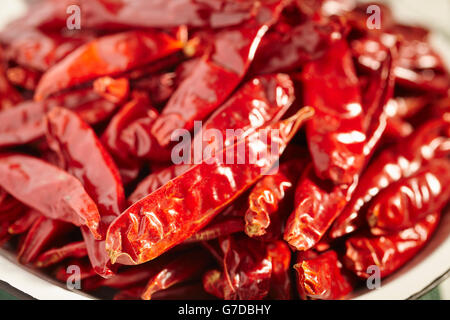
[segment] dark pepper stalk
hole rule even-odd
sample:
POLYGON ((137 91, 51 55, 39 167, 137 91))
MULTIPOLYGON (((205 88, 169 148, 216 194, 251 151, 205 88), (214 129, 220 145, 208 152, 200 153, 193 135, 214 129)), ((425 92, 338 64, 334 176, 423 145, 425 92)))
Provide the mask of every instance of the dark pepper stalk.
POLYGON ((367 220, 373 234, 378 235, 387 234, 412 227, 426 216, 435 212, 440 212, 450 198, 450 161, 447 159, 436 159, 423 166, 416 174, 392 184, 388 187, 380 192, 377 196, 370 204, 367 213, 367 220))
POLYGON ((193 167, 154 192, 131 206, 110 225, 107 236, 107 249, 113 262, 119 262, 123 264, 139 264, 155 258, 172 247, 190 237, 210 222, 218 213, 247 189, 272 167, 302 123, 313 115, 313 109, 306 107, 289 119, 268 125, 262 129, 279 130, 279 138, 270 142, 266 141, 261 145, 260 134, 256 132, 245 139, 220 152, 218 157, 214 158, 214 162, 205 161, 193 167), (235 158, 231 165, 218 160, 229 150, 240 150, 239 143, 246 153, 239 156, 239 162, 254 162, 244 160, 256 156, 255 146, 260 150, 262 145, 271 152, 262 160, 253 164, 249 163, 239 164, 235 158), (275 143, 272 151, 267 148, 271 143, 275 143))

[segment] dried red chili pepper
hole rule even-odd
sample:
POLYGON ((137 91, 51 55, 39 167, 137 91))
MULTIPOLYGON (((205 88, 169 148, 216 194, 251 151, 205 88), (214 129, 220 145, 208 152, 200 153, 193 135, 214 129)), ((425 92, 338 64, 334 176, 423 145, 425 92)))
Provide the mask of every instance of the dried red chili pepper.
POLYGON ((207 241, 235 233, 244 231, 244 223, 242 217, 227 217, 223 218, 221 217, 217 217, 220 218, 218 222, 214 222, 214 220, 204 228, 183 242, 187 243, 203 241, 207 241))
POLYGON ((414 256, 428 241, 438 225, 440 216, 440 213, 432 213, 412 227, 398 232, 391 235, 377 237, 375 236, 356 235, 350 238, 346 242, 346 253, 344 262, 345 266, 361 278, 367 278, 370 276, 367 272, 369 266, 376 266, 379 268, 381 277, 385 277, 400 268, 414 256))
POLYGON ((245 233, 251 237, 261 237, 265 240, 272 240, 281 238, 285 221, 290 210, 290 205, 293 199, 294 190, 294 186, 297 180, 306 164, 307 157, 302 158, 300 153, 299 159, 294 159, 281 164, 278 172, 267 175, 257 182, 251 191, 248 198, 249 207, 244 216, 245 222, 245 233))
POLYGON ((200 276, 204 272, 206 267, 211 264, 212 260, 209 254, 204 250, 197 250, 193 251, 190 251, 174 259, 166 265, 161 268, 155 275, 150 278, 145 289, 141 295, 143 300, 150 300, 155 293, 168 288, 178 283, 193 279, 200 276))
POLYGON ((73 269, 69 268, 75 266, 79 268, 77 274, 79 280, 83 281, 92 277, 99 277, 95 271, 92 267, 88 259, 86 258, 73 258, 61 264, 55 269, 54 274, 55 278, 60 281, 66 283, 72 279, 74 274, 73 269))
POLYGON ((272 267, 272 259, 268 252, 266 243, 243 237, 235 237, 229 236, 219 240, 223 256, 223 271, 212 270, 205 274, 203 278, 203 284, 205 291, 220 298, 228 300, 257 300, 265 298, 269 292, 271 283, 272 267))
POLYGON ((334 43, 323 57, 306 65, 303 71, 305 104, 316 107, 316 116, 308 123, 306 128, 308 143, 317 176, 322 179, 330 179, 336 183, 351 183, 364 164, 363 148, 366 141, 366 136, 363 124, 363 114, 358 79, 355 73, 351 55, 345 41, 341 40, 334 43))
MULTIPOLYGON (((106 235, 106 231, 109 225, 121 212, 125 207, 125 199, 123 187, 118 170, 112 159, 98 140, 94 131, 79 117, 74 113, 64 108, 55 108, 47 114, 47 137, 48 145, 59 155, 66 170, 81 181, 87 192, 96 202, 101 217, 99 231, 103 240, 106 235), (90 153, 90 158, 84 157, 87 149, 90 153)), ((85 239, 89 256, 95 270, 101 275, 110 276, 112 272, 108 265, 109 258, 104 247, 104 241, 96 241, 87 230, 82 228, 82 232, 85 239)))
POLYGON ((19 218, 13 223, 9 226, 8 231, 10 234, 15 235, 24 233, 30 229, 30 228, 41 215, 42 214, 33 209, 29 209, 23 216, 19 218))
POLYGON ((66 57, 44 73, 35 93, 35 99, 41 100, 57 92, 94 79, 98 77, 113 75, 144 65, 164 57, 180 49, 182 44, 164 33, 155 31, 129 31, 99 38, 84 45, 72 52, 66 57))
MULTIPOLYGON (((4 69, 0 64, 0 111, 9 109, 22 101, 23 99, 19 92, 15 89, 9 81, 7 75, 6 71, 4 69)), ((1 58, 1 50, 0 52, 0 60, 1 58)))
POLYGON ((118 103, 124 101, 127 97, 129 93, 129 82, 127 78, 119 78, 115 79, 110 77, 103 77, 94 81, 93 86, 94 91, 107 100, 114 103, 118 103))
POLYGON ((292 297, 292 287, 290 271, 291 271, 291 252, 288 245, 283 241, 274 241, 273 243, 269 243, 267 249, 272 262, 272 271, 270 288, 269 295, 270 299, 283 300, 290 300, 292 297))
POLYGON ((11 84, 24 88, 28 90, 35 90, 36 87, 41 77, 41 73, 33 70, 22 67, 17 66, 17 67, 8 68, 6 71, 6 75, 11 84))
POLYGON ((320 254, 310 251, 298 253, 297 258, 297 264, 294 265, 294 268, 297 272, 297 286, 301 299, 309 298, 327 300, 333 300, 342 299, 353 290, 352 284, 342 272, 342 266, 338 259, 337 255, 335 251, 331 250, 320 254))
MULTIPOLYGON (((295 115, 289 119, 268 125, 263 129, 278 130, 279 138, 269 141, 272 137, 265 136, 265 142, 261 141, 259 131, 238 142, 235 149, 240 150, 239 144, 244 147, 245 154, 238 155, 240 160, 234 159, 233 164, 225 164, 217 156, 211 164, 206 161, 194 166, 184 173, 146 197, 131 206, 118 218, 109 227, 107 238, 107 249, 113 262, 118 262, 124 264, 138 264, 153 259, 177 244, 190 237, 203 227, 228 204, 250 187, 264 172, 269 170, 303 122, 311 117, 314 112, 312 108, 303 108, 295 115), (271 143, 270 154, 266 155, 263 161, 246 161, 246 159, 256 158, 263 145, 267 149, 271 143), (256 162, 255 164, 244 162, 256 162)), ((230 149, 234 150, 235 144, 221 152, 222 156, 230 149)))
POLYGON ((58 263, 63 260, 69 258, 82 258, 87 256, 87 251, 85 242, 81 241, 82 242, 76 242, 70 243, 59 248, 53 248, 44 252, 40 254, 35 263, 36 267, 44 268, 54 264, 58 263))
POLYGON ((370 203, 367 213, 367 220, 371 229, 372 233, 377 235, 390 233, 412 227, 427 215, 436 212, 440 212, 450 198, 450 161, 447 159, 436 159, 423 166, 416 174, 392 184, 388 187, 380 192, 374 200, 370 203))
POLYGON ((28 231, 18 250, 17 256, 19 261, 25 264, 33 262, 39 255, 43 251, 56 239, 66 233, 74 227, 70 224, 42 216, 37 219, 28 231))
POLYGON ((254 56, 255 51, 268 27, 274 23, 285 5, 284 1, 278 0, 263 3, 258 16, 238 28, 229 28, 215 34, 214 43, 209 53, 204 56, 197 64, 193 73, 181 83, 170 99, 152 128, 152 133, 157 139, 160 144, 164 146, 169 144, 173 131, 180 128, 192 130, 194 120, 201 120, 208 116, 215 108, 222 104, 243 78, 254 56))
POLYGON ((449 122, 445 120, 445 116, 439 119, 431 120, 425 123, 412 134, 394 146, 381 152, 372 162, 362 175, 352 196, 339 216, 332 227, 330 233, 331 238, 336 238, 352 232, 360 226, 362 221, 360 211, 362 207, 366 204, 383 189, 390 184, 403 178, 410 176, 419 170, 422 165, 433 158, 445 157, 449 152, 449 122))
POLYGON ((100 215, 96 205, 86 192, 79 181, 71 175, 41 160, 30 156, 19 154, 2 154, 0 157, 0 174, 3 178, 0 182, 0 186, 16 198, 25 204, 39 211, 45 216, 52 219, 57 219, 78 225, 87 225, 94 236, 100 238, 100 234, 98 229, 100 224, 100 215))

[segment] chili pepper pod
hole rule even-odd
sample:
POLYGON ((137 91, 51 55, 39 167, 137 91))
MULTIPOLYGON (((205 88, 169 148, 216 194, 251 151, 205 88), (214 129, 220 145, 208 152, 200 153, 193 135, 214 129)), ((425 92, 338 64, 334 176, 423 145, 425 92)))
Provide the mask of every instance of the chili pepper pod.
POLYGON ((266 243, 243 237, 237 237, 229 236, 219 240, 220 246, 223 256, 222 266, 223 270, 212 270, 206 273, 203 278, 203 284, 205 291, 219 298, 230 300, 259 300, 265 298, 268 294, 271 286, 272 264, 272 259, 268 252, 266 243))
POLYGON ((257 182, 251 191, 248 198, 249 207, 244 216, 245 222, 245 233, 250 237, 262 238, 266 240, 273 240, 281 238, 287 213, 291 210, 289 205, 293 198, 294 188, 295 184, 306 164, 307 158, 300 158, 291 160, 281 164, 278 172, 267 175, 257 182))
POLYGON ((81 241, 82 242, 73 242, 58 248, 53 248, 44 252, 38 256, 35 262, 36 267, 43 268, 58 263, 63 260, 67 258, 82 258, 87 256, 87 251, 85 242, 81 241))
POLYGON ((207 241, 215 239, 235 233, 244 231, 244 223, 241 217, 227 217, 223 218, 221 217, 217 217, 219 221, 215 222, 213 221, 204 228, 196 233, 188 239, 183 242, 185 243, 198 242, 203 241, 207 241))
POLYGON ((361 209, 383 189, 392 183, 401 179, 401 178, 410 176, 419 170, 422 165, 435 158, 439 158, 444 157, 449 154, 448 134, 449 122, 445 120, 445 116, 438 119, 431 120, 425 123, 411 135, 390 148, 383 151, 375 158, 362 175, 350 199, 341 213, 332 226, 330 233, 331 238, 337 238, 352 232, 356 230, 362 223, 361 209))
POLYGON ((292 299, 292 292, 293 290, 291 278, 291 251, 288 245, 283 241, 275 241, 268 244, 267 250, 272 262, 272 271, 270 288, 268 297, 271 299, 282 300, 288 300, 292 299))
POLYGON ((436 159, 421 167, 420 171, 409 177, 396 182, 380 192, 377 196, 370 204, 367 213, 367 220, 373 234, 378 235, 383 234, 387 234, 412 227, 426 216, 435 212, 440 212, 450 198, 450 161, 447 159, 436 159))
POLYGON ((168 102, 152 128, 152 133, 163 147, 168 145, 174 130, 181 128, 191 130, 194 124, 194 120, 202 120, 223 103, 228 96, 238 85, 245 75, 254 56, 254 52, 267 30, 278 18, 286 3, 282 0, 261 3, 260 15, 255 17, 244 25, 219 31, 214 37, 214 43, 207 54, 198 62, 194 71, 178 87, 168 102))
POLYGON ((303 122, 311 117, 315 111, 311 108, 305 107, 292 117, 282 121, 268 125, 237 143, 219 152, 215 158, 208 159, 200 164, 194 166, 183 174, 172 180, 148 196, 135 203, 113 222, 109 228, 107 238, 107 249, 113 262, 118 262, 124 264, 138 264, 153 259, 177 244, 190 237, 206 225, 227 205, 247 189, 272 167, 303 122), (263 146, 270 153, 263 156, 262 161, 250 161, 255 158, 263 146), (227 150, 233 150, 233 161, 228 160, 231 164, 223 163, 227 150), (268 130, 275 132, 280 136, 275 139, 267 135, 268 130), (241 154, 234 153, 235 145, 237 150, 246 150, 241 154), (261 139, 261 132, 265 132, 264 143, 261 139))
POLYGON ((144 65, 162 58, 180 49, 181 44, 164 33, 155 31, 129 31, 99 38, 84 45, 72 52, 66 57, 43 74, 35 93, 35 100, 41 100, 57 92, 94 79, 99 77, 117 74, 144 65))
POLYGON ((427 216, 410 228, 402 230, 390 235, 375 237, 377 236, 356 235, 349 238, 346 242, 346 252, 344 260, 345 266, 359 277, 364 278, 369 278, 368 269, 369 266, 378 266, 382 278, 387 276, 398 269, 415 256, 418 251, 426 244, 439 224, 440 213, 436 212, 427 216))
MULTIPOLYGON (((79 179, 85 187, 86 191, 96 202, 101 217, 99 231, 103 240, 109 225, 121 212, 125 206, 125 196, 119 172, 110 156, 102 146, 95 133, 83 120, 74 113, 66 109, 60 108, 55 108, 47 114, 47 137, 48 145, 60 156, 65 169, 79 179), (87 149, 90 154, 89 159, 84 156, 87 149)), ((82 227, 82 233, 86 243, 88 253, 94 268, 100 275, 107 276, 113 274, 108 265, 109 259, 104 246, 104 241, 97 241, 88 230, 82 227)))
POLYGON ((33 209, 29 209, 25 214, 16 220, 9 226, 8 231, 11 235, 15 235, 24 233, 30 229, 30 228, 41 215, 42 214, 33 209))
POLYGON ((78 179, 62 170, 39 159, 25 155, 12 153, 0 155, 0 175, 2 179, 0 182, 0 186, 16 198, 30 207, 39 211, 45 216, 51 219, 57 219, 77 225, 86 225, 97 239, 102 236, 99 232, 100 222, 100 215, 96 205, 86 192, 78 179))
POLYGON ((201 250, 190 251, 181 255, 181 256, 175 258, 170 262, 164 266, 153 276, 149 280, 145 289, 141 295, 142 300, 150 300, 155 293, 168 288, 178 283, 197 278, 204 272, 206 267, 211 264, 212 260, 209 254, 205 250, 201 249, 201 250))
MULTIPOLYGON (((12 108, 14 106, 23 100, 22 96, 20 94, 13 86, 9 81, 8 77, 6 72, 2 66, 0 66, 0 111, 12 108)), ((0 52, 0 60, 1 58, 1 50, 0 52)))
POLYGON ((330 250, 323 253, 317 253, 313 251, 299 252, 297 255, 297 264, 294 265, 297 275, 297 286, 299 294, 302 299, 308 298, 326 300, 333 300, 342 299, 353 290, 353 285, 343 273, 343 267, 339 260, 335 251, 330 250))
POLYGON ((119 78, 115 79, 110 77, 103 77, 95 80, 93 84, 93 88, 95 92, 96 92, 101 96, 110 101, 114 103, 118 103, 124 101, 127 97, 129 93, 129 82, 127 78, 119 78))
POLYGON ((364 156, 363 152, 366 136, 363 124, 363 114, 358 79, 355 72, 350 52, 345 41, 341 40, 334 43, 322 58, 307 64, 303 71, 305 104, 314 106, 316 110, 316 115, 307 125, 306 130, 308 143, 317 176, 322 179, 329 179, 338 184, 351 184, 355 176, 364 165, 364 156))
POLYGON ((25 89, 33 91, 36 87, 41 77, 41 73, 33 70, 22 67, 16 66, 17 67, 8 68, 6 71, 6 75, 11 84, 18 86, 25 89))

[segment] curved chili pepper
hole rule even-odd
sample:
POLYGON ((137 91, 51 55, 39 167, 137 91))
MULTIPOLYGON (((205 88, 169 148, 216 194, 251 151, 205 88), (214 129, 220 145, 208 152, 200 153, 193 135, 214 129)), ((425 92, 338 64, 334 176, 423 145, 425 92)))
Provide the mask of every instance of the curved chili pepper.
POLYGON ((82 242, 76 242, 70 243, 59 248, 54 248, 46 251, 39 255, 35 263, 36 266, 42 268, 50 266, 55 264, 67 258, 82 258, 87 256, 87 251, 85 242, 81 241, 82 242))
POLYGON ((226 217, 216 222, 212 221, 211 223, 201 230, 183 242, 187 243, 203 241, 207 241, 215 239, 235 233, 244 231, 244 223, 241 217, 226 217))
MULTIPOLYGON (((210 222, 223 208, 246 190, 269 169, 278 158, 301 124, 312 116, 314 110, 310 108, 303 108, 295 115, 289 119, 268 125, 263 129, 279 130, 279 137, 269 142, 259 140, 261 135, 257 132, 236 144, 237 150, 245 150, 245 154, 238 156, 245 157, 243 162, 258 162, 254 164, 247 163, 238 164, 236 159, 230 164, 224 164, 217 157, 213 163, 206 161, 194 166, 183 174, 174 179, 148 196, 138 201, 130 207, 110 225, 107 236, 107 249, 113 262, 119 262, 123 264, 138 264, 153 259, 177 244, 190 237, 210 222), (258 153, 262 146, 268 147, 272 142, 270 154, 265 157, 264 161, 244 161, 258 153), (244 149, 239 149, 239 143, 244 149)), ((234 150, 235 144, 221 152, 222 156, 229 150, 234 150)))
POLYGON ((13 223, 9 226, 8 231, 10 234, 15 235, 24 233, 30 229, 30 228, 41 215, 39 212, 33 209, 29 209, 23 216, 19 218, 13 223))
POLYGON ((316 107, 316 116, 308 123, 306 128, 308 143, 317 176, 322 179, 330 179, 336 183, 352 184, 355 176, 360 170, 364 164, 364 156, 363 151, 366 140, 358 79, 356 76, 350 52, 345 41, 340 40, 334 43, 323 57, 306 65, 303 71, 305 104, 316 107))
POLYGON ((17 67, 8 68, 6 71, 6 75, 11 84, 15 85, 28 90, 35 90, 40 79, 41 73, 33 70, 22 67, 17 66, 17 67))
POLYGON ((4 154, 0 156, 0 175, 2 178, 0 182, 0 186, 16 198, 30 207, 39 211, 45 216, 52 219, 57 219, 72 223, 78 226, 82 225, 86 225, 97 239, 101 237, 99 232, 100 222, 100 215, 96 205, 86 192, 79 180, 67 173, 43 161, 33 157, 20 154, 4 154))
MULTIPOLYGON (((85 187, 86 191, 96 203, 101 217, 99 231, 103 240, 106 235, 106 231, 109 225, 121 212, 125 206, 125 199, 123 187, 118 170, 112 159, 98 140, 94 131, 74 113, 66 109, 60 108, 55 108, 47 114, 47 138, 48 144, 61 158, 66 170, 79 179, 85 187), (89 162, 85 155, 86 149, 90 151, 89 162)), ((108 266, 109 259, 104 246, 104 241, 96 241, 86 229, 82 228, 82 233, 85 239, 89 256, 94 268, 100 275, 109 276, 112 272, 108 266)))
POLYGON ((264 10, 260 9, 260 15, 238 28, 231 28, 218 32, 215 37, 210 53, 206 54, 197 64, 193 73, 181 83, 170 99, 152 128, 152 133, 163 147, 168 145, 174 130, 181 128, 189 130, 193 128, 193 121, 203 119, 224 102, 229 95, 238 85, 243 78, 250 64, 254 57, 254 53, 268 27, 275 22, 285 4, 283 0, 277 0, 261 4, 264 10))
POLYGON ((369 206, 367 214, 367 220, 373 234, 379 235, 397 231, 412 227, 427 215, 436 212, 440 212, 450 198, 450 161, 446 159, 436 159, 423 166, 421 170, 414 175, 399 181, 382 190, 372 202, 369 206))
POLYGON ((299 159, 291 160, 280 165, 279 171, 266 176, 256 183, 249 195, 248 199, 249 207, 244 216, 245 222, 245 233, 251 237, 262 237, 266 240, 280 239, 281 237, 285 219, 290 210, 290 200, 293 200, 294 186, 298 177, 301 173, 307 159, 299 157, 299 159))
POLYGON ((368 273, 368 266, 376 266, 379 268, 381 277, 385 277, 400 268, 414 256, 428 241, 434 232, 439 222, 440 214, 436 212, 429 215, 412 227, 398 232, 391 235, 377 237, 373 236, 357 235, 350 238, 346 241, 346 253, 344 262, 347 268, 363 279, 371 276, 368 273))
POLYGON ((289 76, 282 74, 264 76, 256 77, 244 84, 218 109, 213 113, 203 125, 201 133, 196 135, 192 144, 193 148, 191 158, 195 164, 198 151, 196 149, 199 144, 203 147, 198 150, 204 158, 206 151, 212 151, 216 152, 226 147, 234 142, 234 139, 239 139, 250 134, 260 127, 268 123, 279 120, 291 105, 295 97, 293 84, 289 76), (221 137, 227 137, 220 144, 217 138, 212 141, 208 134, 210 130, 214 130, 215 135, 221 134, 221 137), (230 137, 230 132, 233 132, 230 137))
POLYGON ((25 264, 33 262, 38 258, 39 254, 45 250, 53 241, 73 228, 73 226, 67 223, 42 216, 37 219, 28 231, 18 250, 17 256, 19 261, 25 264))
POLYGON ((331 238, 337 238, 352 232, 362 224, 360 210, 366 204, 383 189, 390 184, 403 178, 410 176, 419 170, 422 165, 432 159, 442 157, 448 155, 449 151, 449 129, 450 123, 443 118, 428 121, 403 141, 399 141, 397 145, 383 151, 380 155, 376 157, 362 175, 350 199, 335 222, 331 229, 330 234, 331 238))
POLYGON ((346 204, 350 188, 346 185, 333 185, 332 183, 318 179, 315 174, 313 166, 311 164, 305 171, 298 183, 295 192, 295 210, 289 217, 286 223, 283 239, 298 250, 303 251, 307 250, 315 246, 324 235, 346 204))
POLYGON ((283 300, 290 300, 292 297, 292 287, 290 271, 291 264, 291 252, 288 245, 283 241, 277 241, 268 244, 267 250, 272 262, 272 271, 270 288, 269 295, 270 299, 283 300))
POLYGON ((309 298, 325 300, 333 300, 342 299, 352 291, 353 287, 351 283, 342 272, 342 266, 338 259, 336 252, 332 250, 319 254, 313 251, 309 251, 298 253, 297 258, 297 264, 294 265, 294 268, 297 272, 297 286, 301 299, 309 298))
POLYGON ((229 236, 220 240, 220 245, 223 255, 223 271, 216 270, 212 270, 205 274, 203 278, 203 284, 205 291, 220 298, 228 300, 257 300, 265 298, 268 294, 271 286, 272 264, 272 259, 268 252, 266 243, 243 237, 235 237, 229 236))
POLYGON ((35 93, 35 100, 41 100, 57 92, 94 79, 98 77, 113 75, 144 65, 164 57, 180 49, 181 44, 164 33, 153 31, 130 31, 112 35, 108 35, 97 39, 86 44, 73 51, 69 55, 45 72, 40 81, 35 93))
POLYGON ((150 174, 140 182, 134 191, 128 199, 129 203, 133 204, 156 190, 167 183, 168 181, 173 179, 187 171, 193 165, 187 164, 181 164, 179 165, 173 165, 150 174))
POLYGON ((79 277, 78 279, 82 281, 88 279, 92 277, 99 277, 95 271, 90 264, 89 259, 85 258, 73 258, 61 264, 55 269, 54 274, 55 278, 60 281, 66 283, 69 279, 69 278, 73 277, 73 273, 68 271, 68 266, 75 266, 79 268, 79 274, 78 272, 79 277))
POLYGON ((155 293, 168 288, 178 283, 193 279, 201 275, 212 261, 208 253, 204 250, 197 250, 188 252, 174 259, 166 265, 162 267, 162 269, 150 278, 145 289, 141 295, 142 300, 150 300, 155 293))

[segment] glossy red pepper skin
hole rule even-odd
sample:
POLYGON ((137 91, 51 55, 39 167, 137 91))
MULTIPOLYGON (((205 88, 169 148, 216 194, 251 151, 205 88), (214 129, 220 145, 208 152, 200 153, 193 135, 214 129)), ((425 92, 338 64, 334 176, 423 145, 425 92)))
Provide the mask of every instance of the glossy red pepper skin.
MULTIPOLYGON (((218 156, 193 167, 154 192, 131 206, 114 221, 108 229, 107 242, 107 249, 113 262, 117 261, 123 264, 138 264, 153 259, 177 244, 190 237, 206 225, 225 207, 258 180, 276 161, 301 124, 312 116, 314 112, 312 108, 303 108, 295 115, 289 119, 268 125, 264 129, 279 130, 279 138, 270 142, 271 136, 262 144, 267 147, 271 143, 277 144, 270 147, 274 150, 261 161, 245 161, 255 156, 255 148, 261 137, 258 132, 230 147, 239 149, 240 142, 246 152, 238 157, 246 157, 244 161, 235 159, 232 164, 228 164, 218 156), (258 162, 253 164, 244 162, 258 162)), ((226 149, 221 151, 222 157, 226 153, 226 149)))
POLYGON ((166 56, 180 49, 182 44, 162 32, 150 31, 130 31, 112 35, 108 35, 90 42, 78 48, 43 74, 35 93, 35 100, 41 100, 60 91, 89 81, 99 77, 118 74, 137 67, 150 63, 166 56))
POLYGON ((358 79, 355 72, 351 55, 346 43, 342 40, 334 43, 323 57, 306 65, 303 71, 305 104, 312 106, 316 109, 316 115, 307 125, 307 133, 308 145, 312 158, 317 176, 322 179, 329 179, 338 184, 351 184, 364 163, 364 156, 363 151, 366 138, 364 127, 360 93, 358 79))
POLYGON ((271 286, 272 264, 272 260, 269 254, 265 243, 244 237, 235 237, 229 236, 219 240, 221 249, 223 256, 223 271, 213 270, 206 273, 203 278, 203 284, 205 291, 218 297, 227 300, 259 300, 265 298, 268 294, 271 286))
POLYGON ((313 166, 309 165, 297 184, 295 192, 295 210, 289 217, 286 223, 284 234, 284 240, 299 251, 305 251, 312 248, 319 242, 346 204, 347 199, 349 192, 349 188, 345 185, 334 185, 328 181, 324 181, 317 178, 313 166))
POLYGON ((226 29, 215 34, 213 45, 197 64, 194 72, 181 83, 170 99, 152 128, 152 133, 163 147, 171 142, 171 136, 174 130, 182 128, 189 130, 193 128, 194 120, 202 120, 223 103, 230 94, 240 83, 249 67, 256 49, 269 26, 275 22, 285 4, 283 0, 277 0, 264 3, 260 11, 261 15, 254 18, 249 22, 239 27, 226 29))
POLYGON ((250 237, 255 237, 259 239, 270 240, 280 239, 282 237, 285 221, 291 209, 290 203, 293 199, 294 187, 301 173, 306 165, 307 157, 302 158, 300 154, 298 159, 294 159, 281 164, 278 172, 265 176, 255 184, 248 197, 248 201, 249 207, 244 216, 245 222, 245 233, 250 237))
POLYGON ((150 278, 145 289, 141 295, 142 300, 150 300, 155 293, 173 286, 178 283, 184 282, 199 277, 212 262, 210 255, 203 249, 201 250, 190 251, 175 258, 166 265, 161 268, 155 275, 150 278))
POLYGON ((35 222, 28 231, 20 245, 17 256, 20 262, 26 264, 33 262, 37 259, 40 253, 42 252, 58 238, 65 234, 74 227, 67 223, 61 221, 48 218, 42 216, 35 221, 35 222))
POLYGON ((89 89, 83 89, 66 93, 40 102, 30 101, 25 101, 17 105, 13 108, 0 112, 0 147, 24 144, 35 140, 41 137, 45 134, 45 117, 46 113, 55 107, 60 106, 73 110, 83 118, 88 124, 95 124, 108 118, 117 108, 117 104, 112 103, 102 98, 96 93, 89 89))
POLYGON ((282 74, 275 74, 266 76, 256 77, 245 83, 219 108, 205 121, 202 127, 202 132, 196 135, 192 144, 193 148, 191 158, 195 164, 198 156, 196 146, 200 145, 204 148, 197 148, 205 158, 205 151, 218 151, 233 143, 235 139, 239 139, 248 135, 255 131, 256 129, 269 123, 280 119, 291 105, 294 100, 294 86, 289 76, 282 74), (208 137, 209 130, 214 130, 215 134, 221 134, 225 139, 222 144, 215 140, 211 141, 212 137, 208 137), (229 137, 230 130, 236 130, 233 136, 229 137))
POLYGON ((293 265, 297 273, 297 286, 299 294, 302 299, 308 298, 326 300, 336 300, 345 298, 353 289, 352 284, 342 272, 343 270, 342 266, 335 251, 330 250, 320 254, 313 251, 309 251, 298 253, 297 258, 297 264, 293 265))
POLYGON ((396 145, 383 151, 375 158, 362 175, 350 199, 333 225, 330 232, 331 238, 337 238, 352 232, 356 230, 362 223, 362 216, 360 213, 361 208, 366 204, 383 189, 387 187, 388 185, 401 179, 413 175, 424 164, 434 158, 445 157, 449 152, 448 142, 449 140, 449 127, 450 123, 444 117, 428 121, 419 128, 410 136, 401 141, 396 145))
POLYGON ((3 178, 0 182, 0 186, 16 198, 25 204, 39 211, 45 216, 52 219, 57 219, 72 223, 78 226, 82 225, 86 225, 97 239, 101 237, 99 232, 100 222, 100 214, 94 201, 89 196, 79 181, 73 176, 56 167, 36 158, 20 154, 2 154, 0 157, 0 174, 3 178))
POLYGON ((370 204, 367 213, 367 220, 373 234, 379 235, 391 233, 412 227, 426 216, 435 212, 440 212, 450 198, 450 161, 447 159, 436 159, 423 166, 421 170, 415 174, 399 181, 382 190, 370 204))
POLYGON ((50 266, 56 264, 65 259, 70 258, 82 258, 87 256, 87 251, 85 242, 81 241, 82 242, 76 242, 70 243, 62 247, 58 248, 53 248, 42 253, 37 258, 35 262, 36 267, 42 268, 50 266))
MULTIPOLYGON (((96 203, 101 217, 99 231, 104 239, 108 226, 122 211, 125 207, 125 196, 119 172, 112 159, 97 138, 95 132, 76 114, 66 109, 60 108, 55 108, 47 114, 47 141, 50 148, 58 154, 65 169, 74 176, 79 179, 84 186, 86 191, 96 203), (84 156, 87 149, 90 153, 89 159, 84 156)), ((92 237, 87 229, 82 228, 82 232, 85 239, 89 256, 95 270, 101 275, 110 276, 112 272, 108 265, 109 258, 106 253, 104 241, 97 241, 92 237)))
POLYGON ((267 248, 269 256, 271 257, 272 267, 272 271, 270 288, 268 297, 271 299, 280 300, 292 300, 292 292, 293 290, 291 278, 291 251, 288 245, 283 241, 275 241, 270 243, 269 243, 267 248))
POLYGON ((438 225, 440 217, 440 213, 432 213, 412 227, 387 236, 378 236, 356 235, 350 238, 346 242, 346 253, 344 262, 346 267, 358 276, 362 278, 367 278, 371 275, 367 273, 368 267, 374 265, 379 268, 381 277, 385 277, 397 270, 416 255, 416 254, 429 240, 438 225))
POLYGON ((223 218, 221 217, 217 217, 219 221, 215 222, 213 221, 204 228, 183 242, 185 243, 198 242, 203 241, 207 241, 215 239, 235 233, 244 231, 244 223, 242 217, 227 217, 223 218))

